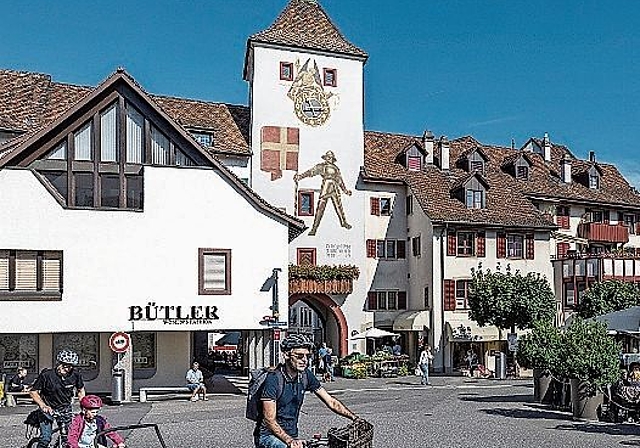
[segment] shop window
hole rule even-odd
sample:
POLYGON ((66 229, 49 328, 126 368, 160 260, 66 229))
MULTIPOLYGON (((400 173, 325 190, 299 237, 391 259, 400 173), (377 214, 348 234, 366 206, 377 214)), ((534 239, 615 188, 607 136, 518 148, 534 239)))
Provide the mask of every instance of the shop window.
POLYGON ((323 70, 324 86, 335 87, 337 86, 337 69, 332 69, 324 68, 323 70))
POLYGON ((308 265, 316 265, 316 248, 297 248, 297 263, 299 266, 308 265))
POLYGON ((294 67, 293 63, 289 62, 280 62, 280 80, 288 81, 292 81, 294 76, 294 67))
POLYGON ((231 249, 199 249, 199 295, 227 295, 231 294, 231 249))
POLYGON ((131 334, 133 368, 133 379, 145 379, 153 377, 156 373, 157 367, 156 361, 157 357, 156 334, 151 332, 135 332, 131 334))
POLYGON ((5 374, 8 378, 16 373, 16 369, 20 367, 26 368, 29 374, 36 374, 39 372, 38 365, 38 334, 2 334, 0 337, 0 350, 2 353, 2 358, 0 358, 0 375, 5 374))
POLYGON ((78 370, 80 370, 85 381, 95 379, 98 375, 100 370, 99 347, 100 349, 99 333, 57 333, 53 335, 53 356, 52 365, 55 365, 55 358, 58 352, 64 349, 69 349, 74 351, 78 354, 79 358, 78 370))
POLYGON ((298 191, 298 216, 314 216, 314 191, 298 191))

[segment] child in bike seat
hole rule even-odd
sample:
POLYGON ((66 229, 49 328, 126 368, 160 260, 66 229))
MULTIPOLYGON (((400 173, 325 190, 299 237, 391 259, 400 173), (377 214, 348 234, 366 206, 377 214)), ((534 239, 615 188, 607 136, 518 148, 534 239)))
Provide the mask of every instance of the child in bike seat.
MULTIPOLYGON (((68 448, 93 448, 95 439, 98 433, 111 427, 105 418, 97 414, 103 406, 101 398, 95 395, 86 395, 80 400, 81 412, 74 417, 69 427, 68 440, 68 448)), ((124 439, 116 432, 109 432, 98 437, 98 446, 102 446, 107 447, 109 438, 113 446, 119 448, 125 448, 124 439)))

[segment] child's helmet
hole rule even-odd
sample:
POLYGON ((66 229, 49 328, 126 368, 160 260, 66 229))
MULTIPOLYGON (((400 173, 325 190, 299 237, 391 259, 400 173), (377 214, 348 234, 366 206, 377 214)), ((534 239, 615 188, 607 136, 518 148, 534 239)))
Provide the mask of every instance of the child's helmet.
POLYGON ((95 395, 86 395, 80 400, 80 404, 82 408, 87 409, 98 409, 102 407, 103 406, 103 402, 101 398, 99 396, 95 395))

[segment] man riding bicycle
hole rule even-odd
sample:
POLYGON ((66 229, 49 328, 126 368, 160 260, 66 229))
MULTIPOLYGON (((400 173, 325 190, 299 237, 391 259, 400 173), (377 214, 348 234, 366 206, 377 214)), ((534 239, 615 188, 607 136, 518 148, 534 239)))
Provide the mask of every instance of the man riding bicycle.
POLYGON ((262 416, 258 419, 254 433, 254 443, 257 448, 303 448, 303 441, 298 439, 298 425, 299 413, 303 402, 305 390, 313 392, 334 412, 352 420, 357 419, 356 415, 337 399, 331 396, 321 385, 317 378, 308 368, 309 362, 314 345, 309 339, 302 335, 293 334, 281 341, 280 348, 283 353, 285 362, 281 364, 272 372, 266 378, 261 399, 262 407, 262 416))
POLYGON ((43 418, 40 424, 40 440, 37 448, 47 448, 51 440, 52 430, 52 423, 55 417, 66 445, 66 437, 68 426, 72 418, 72 401, 75 390, 81 400, 85 395, 84 383, 80 374, 73 369, 78 365, 79 359, 78 355, 73 351, 65 349, 60 351, 56 356, 57 363, 55 369, 44 369, 39 375, 34 383, 30 392, 31 397, 47 418, 43 418))

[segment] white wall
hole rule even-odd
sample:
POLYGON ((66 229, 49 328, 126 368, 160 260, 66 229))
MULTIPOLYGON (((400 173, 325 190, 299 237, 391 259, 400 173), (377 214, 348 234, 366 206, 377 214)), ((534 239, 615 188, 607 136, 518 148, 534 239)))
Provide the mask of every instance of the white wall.
MULTIPOLYGON (((144 212, 84 210, 66 210, 57 203, 31 171, 23 169, 5 169, 0 172, 0 210, 4 211, 0 225, 0 249, 63 250, 64 292, 61 301, 23 302, 18 301, 0 302, 0 327, 4 333, 90 332, 109 332, 118 330, 183 331, 211 329, 257 329, 262 316, 270 314, 271 292, 260 292, 260 287, 276 266, 283 270, 282 278, 287 279, 288 251, 288 228, 260 212, 244 199, 212 169, 164 167, 144 167, 144 212), (230 248, 232 252, 232 295, 198 296, 198 248, 230 248), (217 306, 219 319, 203 325, 166 325, 161 320, 131 323, 129 306, 145 306, 150 302, 165 306, 217 306)), ((282 313, 287 314, 286 303, 282 313)))

